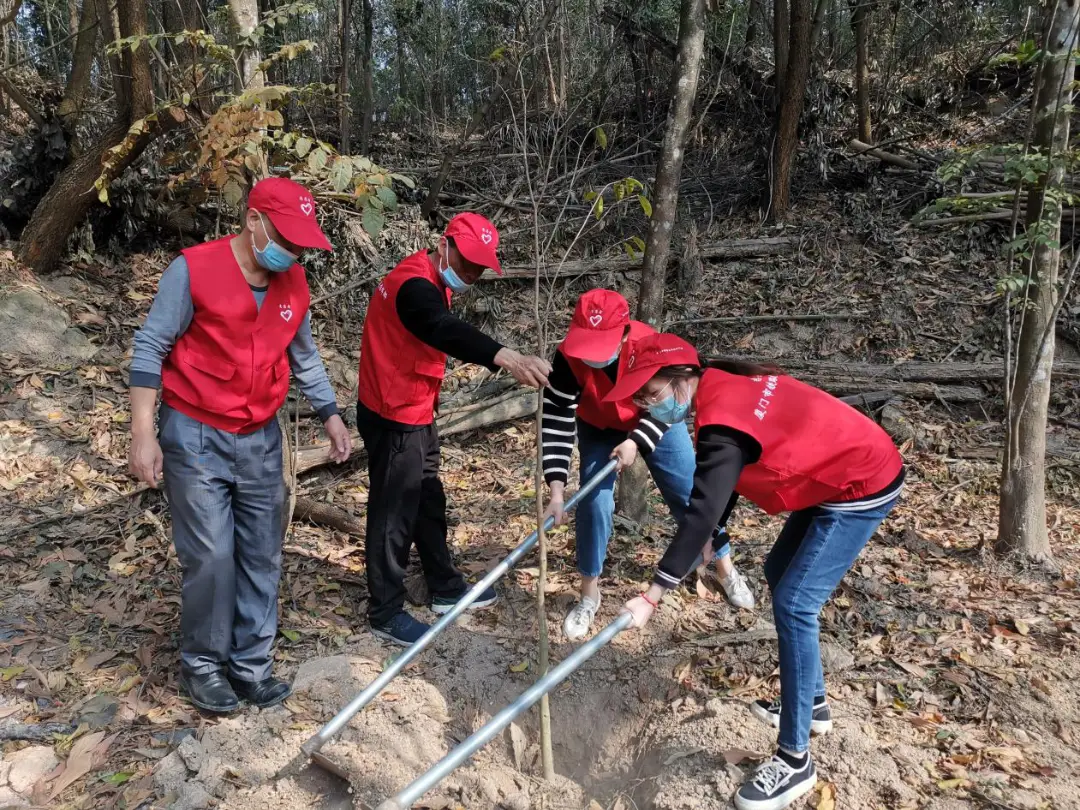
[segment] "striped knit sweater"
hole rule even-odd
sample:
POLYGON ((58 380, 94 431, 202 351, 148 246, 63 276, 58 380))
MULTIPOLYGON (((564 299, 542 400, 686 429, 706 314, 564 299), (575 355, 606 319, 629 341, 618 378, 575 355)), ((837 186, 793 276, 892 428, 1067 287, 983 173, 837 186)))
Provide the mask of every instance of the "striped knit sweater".
MULTIPOLYGON (((576 413, 582 392, 582 388, 561 351, 556 351, 553 360, 553 370, 549 377, 549 386, 543 390, 544 399, 542 425, 543 467, 545 480, 549 485, 555 481, 567 482, 571 457, 577 433, 577 420, 576 413)), ((642 454, 647 454, 654 449, 669 426, 643 413, 638 424, 626 437, 633 439, 642 454)), ((615 361, 602 370, 614 381, 619 364, 615 361)), ((610 431, 614 434, 620 431, 610 431)))

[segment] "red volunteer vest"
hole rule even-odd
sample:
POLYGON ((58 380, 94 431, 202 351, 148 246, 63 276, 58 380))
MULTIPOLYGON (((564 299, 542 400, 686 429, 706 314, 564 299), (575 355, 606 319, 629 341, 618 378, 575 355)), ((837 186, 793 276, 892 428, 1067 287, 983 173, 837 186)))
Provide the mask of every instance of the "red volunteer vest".
MULTIPOLYGON (((596 428, 630 431, 637 425, 640 417, 640 409, 629 400, 624 400, 617 402, 604 402, 603 398, 612 390, 614 384, 603 370, 592 368, 579 359, 570 357, 563 354, 581 388, 577 416, 586 423, 596 428)), ((655 330, 647 324, 631 320, 629 340, 638 340, 647 335, 654 334, 655 330)))
POLYGON ((162 367, 163 401, 171 407, 203 423, 231 433, 250 433, 264 426, 284 403, 289 388, 290 370, 286 350, 307 314, 310 296, 303 268, 297 263, 284 273, 270 273, 270 285, 260 310, 257 306, 252 291, 231 250, 231 236, 182 250, 188 266, 194 314, 188 329, 176 342, 162 367))
MULTIPOLYGON (((386 419, 409 425, 426 425, 432 422, 439 392, 445 373, 447 356, 417 339, 401 322, 396 309, 396 298, 401 285, 412 278, 424 278, 442 288, 442 283, 426 251, 422 251, 405 258, 383 279, 369 301, 362 338, 359 372, 359 398, 365 407, 386 419)), ((447 306, 451 303, 451 290, 445 289, 447 306)))
POLYGON ((696 397, 695 427, 698 432, 706 425, 728 426, 753 436, 763 449, 760 460, 743 468, 736 490, 770 514, 806 509, 825 502, 854 500, 881 491, 895 479, 902 467, 902 459, 888 434, 868 417, 825 392, 787 376, 745 377, 710 368, 702 374, 696 397))

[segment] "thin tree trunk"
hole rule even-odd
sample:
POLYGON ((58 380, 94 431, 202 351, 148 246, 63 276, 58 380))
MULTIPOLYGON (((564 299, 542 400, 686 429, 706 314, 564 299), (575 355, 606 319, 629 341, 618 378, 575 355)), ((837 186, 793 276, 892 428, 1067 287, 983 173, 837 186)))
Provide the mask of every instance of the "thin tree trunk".
POLYGON ((42 3, 42 13, 44 17, 47 35, 47 41, 53 63, 54 77, 58 82, 61 77, 61 71, 59 59, 59 50, 55 46, 55 42, 52 23, 52 9, 48 3, 42 3))
POLYGON ((869 144, 873 144, 870 105, 869 69, 869 57, 868 48, 871 11, 870 4, 872 0, 852 0, 852 26, 856 42, 856 63, 855 72, 856 104, 859 139, 869 144))
POLYGON ((402 15, 397 10, 395 5, 395 44, 396 48, 395 57, 395 66, 397 77, 398 89, 397 96, 402 101, 406 100, 407 83, 406 79, 405 60, 404 24, 402 15))
MULTIPOLYGON (((776 98, 778 105, 783 97, 788 74, 789 42, 790 25, 788 0, 774 0, 773 19, 773 34, 776 98)), ((801 0, 793 0, 797 5, 801 0)))
MULTIPOLYGON (((349 65, 351 17, 351 5, 350 0, 339 0, 338 5, 339 38, 340 48, 340 65, 338 79, 340 146, 341 154, 351 154, 351 114, 349 94, 349 65)), ((361 152, 365 151, 367 145, 361 144, 361 152)))
POLYGON ((833 0, 818 0, 814 15, 811 36, 811 50, 815 49, 820 41, 820 37, 830 10, 833 4, 833 0))
POLYGON ((90 86, 91 72, 96 51, 95 47, 98 31, 98 12, 95 0, 84 0, 81 21, 76 22, 77 35, 71 70, 65 89, 64 96, 57 108, 57 114, 68 141, 68 153, 71 158, 77 156, 76 127, 82 115, 90 86))
MULTIPOLYGON (((195 31, 205 27, 202 22, 202 12, 199 0, 164 0, 162 7, 162 20, 164 29, 172 34, 184 31, 195 31)), ((196 56, 194 46, 185 44, 178 45, 173 43, 171 47, 176 60, 177 70, 183 90, 196 96, 198 88, 196 72, 196 56)))
MULTIPOLYGON (((805 92, 809 71, 811 26, 812 22, 810 0, 792 0, 789 45, 787 61, 787 74, 780 86, 784 89, 780 96, 773 156, 772 198, 771 205, 773 218, 779 220, 785 216, 789 207, 791 174, 798 138, 798 125, 805 102, 805 92)), ((784 0, 775 0, 779 5, 784 0)))
MULTIPOLYGON (((662 329, 666 272, 678 202, 678 191, 685 147, 699 77, 705 34, 706 0, 682 0, 677 51, 670 87, 670 103, 657 170, 656 182, 652 190, 652 211, 643 260, 637 319, 662 329)), ((631 468, 623 472, 619 487, 619 509, 622 514, 638 523, 642 523, 647 512, 646 492, 647 474, 644 463, 639 459, 631 468)))
POLYGON ((365 155, 370 148, 370 143, 375 107, 373 80, 373 38, 375 9, 371 0, 363 0, 363 29, 364 43, 362 51, 363 64, 361 74, 361 116, 360 139, 360 152, 365 155))
POLYGON ((745 49, 751 48, 757 43, 760 25, 764 12, 763 0, 750 0, 747 13, 747 25, 744 44, 745 49))
POLYGON ((559 105, 558 110, 561 114, 566 110, 567 102, 569 75, 569 64, 567 44, 567 23, 566 16, 567 12, 565 6, 560 14, 557 29, 558 93, 559 105))
POLYGON ((1052 553, 1048 534, 1045 498, 1045 464, 1047 417, 1055 342, 1054 322, 1060 261, 1061 192, 1064 180, 1069 143, 1070 108, 1072 104, 1073 54, 1080 36, 1080 1, 1058 0, 1048 5, 1047 35, 1043 47, 1041 78, 1033 105, 1035 147, 1049 158, 1049 169, 1032 190, 1028 211, 1026 232, 1032 244, 1030 280, 1020 305, 1021 326, 1016 347, 1015 384, 1008 386, 1007 438, 1002 471, 998 538, 995 546, 998 553, 1017 553, 1032 559, 1049 560, 1052 553))
MULTIPOLYGON (((126 57, 118 53, 112 53, 107 56, 111 87, 116 96, 118 109, 125 109, 129 102, 128 95, 128 81, 123 64, 126 57)), ((119 19, 116 9, 109 0, 93 0, 97 6, 97 16, 102 37, 104 43, 108 44, 117 41, 120 37, 119 19)))
MULTIPOLYGON (((437 177, 430 187, 421 208, 421 217, 426 220, 435 209, 442 187, 449 175, 455 158, 461 147, 487 117, 496 100, 501 98, 504 85, 517 71, 518 60, 507 59, 499 75, 495 85, 482 106, 478 108, 467 124, 460 140, 450 149, 446 151, 437 177)), ((522 52, 523 56, 531 54, 550 23, 560 4, 560 0, 553 0, 543 18, 533 32, 522 52)))
POLYGON ((258 23, 258 7, 257 0, 228 0, 230 22, 236 42, 235 46, 237 66, 237 72, 234 78, 234 88, 238 93, 248 89, 258 89, 264 85, 264 78, 258 67, 261 57, 257 43, 251 42, 250 38, 258 23))

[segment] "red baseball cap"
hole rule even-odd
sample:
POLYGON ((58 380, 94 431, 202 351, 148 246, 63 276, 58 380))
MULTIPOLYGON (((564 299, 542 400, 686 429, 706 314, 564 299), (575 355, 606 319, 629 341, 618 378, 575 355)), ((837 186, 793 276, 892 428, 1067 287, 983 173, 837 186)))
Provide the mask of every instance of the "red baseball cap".
POLYGON ((578 299, 569 329, 561 349, 566 356, 596 362, 608 360, 618 349, 626 328, 630 323, 629 304, 623 296, 613 290, 595 289, 585 293, 578 299))
POLYGON ((448 224, 444 236, 453 239, 456 247, 463 257, 471 263, 490 269, 500 276, 504 274, 495 252, 499 243, 499 233, 490 221, 481 215, 469 212, 455 215, 448 224))
POLYGON ((617 382, 603 401, 619 401, 629 399, 635 394, 662 368, 672 366, 700 366, 699 357, 693 346, 684 340, 672 334, 664 333, 655 333, 630 343, 622 358, 617 382))
POLYGON ((248 197, 248 207, 265 214, 283 237, 298 247, 333 250, 332 245, 320 228, 316 216, 315 202, 310 192, 303 186, 287 178, 271 177, 258 181, 251 190, 248 197))

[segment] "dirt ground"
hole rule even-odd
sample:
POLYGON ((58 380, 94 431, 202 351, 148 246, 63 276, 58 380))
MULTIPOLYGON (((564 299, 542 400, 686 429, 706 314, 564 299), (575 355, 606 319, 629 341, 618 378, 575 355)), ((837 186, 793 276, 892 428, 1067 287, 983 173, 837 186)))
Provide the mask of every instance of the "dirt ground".
MULTIPOLYGON (((91 361, 0 356, 0 559, 0 794, 8 804, 77 808, 204 807, 309 810, 371 809, 415 778, 536 680, 535 557, 530 557, 502 583, 500 605, 465 617, 323 750, 349 773, 348 785, 314 768, 275 779, 313 732, 378 673, 392 650, 366 633, 362 538, 296 522, 286 541, 277 670, 296 679, 296 694, 283 706, 222 719, 201 716, 178 696, 176 680, 179 571, 168 538, 168 511, 159 492, 134 492, 124 470, 127 447, 125 351, 153 293, 165 257, 138 256, 126 268, 87 267, 36 291, 100 349, 91 361)), ((989 387, 987 403, 966 407, 904 400, 890 414, 910 470, 907 492, 826 609, 821 623, 836 730, 812 743, 822 787, 798 807, 1054 810, 1080 807, 1080 659, 1077 630, 1080 509, 1075 463, 1076 429, 1054 423, 1048 502, 1056 570, 1018 568, 993 557, 1001 433, 989 387)), ((755 613, 733 611, 703 583, 672 593, 645 632, 626 631, 552 694, 557 782, 538 779, 537 720, 532 711, 416 805, 429 808, 661 810, 726 808, 736 787, 776 739, 749 715, 747 703, 777 691, 776 656, 761 565, 780 523, 742 505, 731 523, 737 563, 750 578, 760 603, 755 613)), ((869 240, 850 205, 842 228, 830 220, 807 224, 800 256, 708 266, 706 283, 726 296, 671 296, 668 309, 678 317, 849 309, 861 320, 700 330, 693 337, 704 349, 846 361, 983 360, 994 358, 993 269, 982 242, 955 236, 893 244, 869 240)), ((533 503, 533 425, 528 420, 446 440, 443 457, 455 553, 470 577, 481 576, 529 532, 533 503)), ((619 525, 611 547, 600 620, 608 622, 647 579, 673 528, 656 496, 649 526, 619 525)), ((553 533, 548 601, 556 662, 572 649, 561 636, 561 619, 573 600, 571 532, 553 533)), ((306 476, 300 490, 362 516, 368 491, 362 462, 306 476)), ((320 338, 344 403, 354 348, 328 326, 320 338)), ((518 302, 498 319, 502 334, 522 333, 529 323, 527 292, 514 287, 518 302)), ((568 303, 590 283, 633 291, 636 279, 611 274, 559 290, 568 303)), ((1056 389, 1054 408, 1075 420, 1076 385, 1066 381, 1056 389)))

